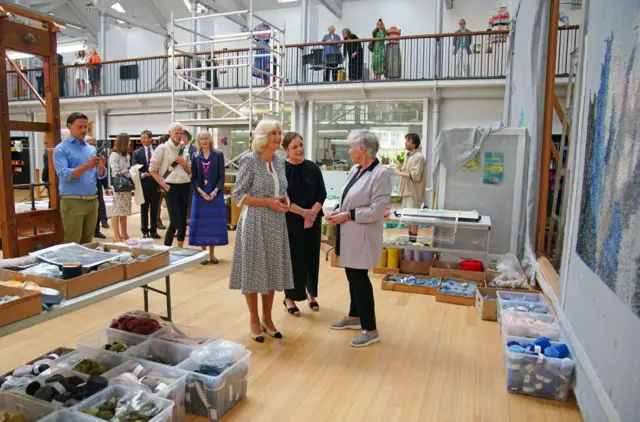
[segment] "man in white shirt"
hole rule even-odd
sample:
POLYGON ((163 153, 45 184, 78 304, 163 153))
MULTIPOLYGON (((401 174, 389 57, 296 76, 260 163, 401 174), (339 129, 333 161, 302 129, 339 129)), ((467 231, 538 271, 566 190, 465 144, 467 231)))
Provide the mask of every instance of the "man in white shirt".
POLYGON ((183 128, 181 124, 173 122, 169 127, 169 140, 158 146, 153 154, 149 168, 150 174, 165 192, 165 199, 169 214, 170 221, 166 233, 164 242, 165 246, 171 246, 174 238, 177 237, 178 247, 183 247, 186 231, 186 224, 187 212, 191 198, 191 179, 190 158, 188 150, 182 143, 183 128))
POLYGON ((153 149, 151 148, 152 140, 152 133, 148 130, 144 130, 141 134, 140 138, 142 146, 132 153, 132 161, 133 165, 141 165, 140 172, 141 183, 145 201, 141 206, 141 229, 144 238, 160 239, 161 238, 157 231, 157 217, 160 198, 159 187, 157 183, 148 171, 153 154, 153 149), (151 228, 149 231, 149 210, 151 213, 151 228))

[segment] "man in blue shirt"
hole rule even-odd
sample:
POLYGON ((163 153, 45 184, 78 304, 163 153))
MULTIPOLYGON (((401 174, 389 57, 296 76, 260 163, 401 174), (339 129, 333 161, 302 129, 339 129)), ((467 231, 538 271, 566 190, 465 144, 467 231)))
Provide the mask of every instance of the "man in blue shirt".
MULTIPOLYGON (((323 61, 325 64, 324 82, 330 81, 330 75, 333 75, 333 80, 337 82, 338 67, 342 59, 342 56, 339 44, 327 44, 323 46, 323 61), (327 55, 334 55, 330 57, 338 62, 331 60, 327 61, 327 55)), ((340 36, 335 33, 335 26, 331 25, 328 28, 328 33, 323 37, 322 42, 339 41, 341 40, 340 36)))
POLYGON ((92 242, 98 216, 97 179, 108 177, 105 168, 105 157, 96 155, 96 148, 84 142, 88 126, 88 119, 86 115, 77 112, 71 114, 67 119, 67 126, 70 131, 70 136, 55 147, 53 154, 54 163, 59 182, 59 190, 61 198, 61 213, 65 234, 64 239, 65 243, 73 242, 81 244, 92 242))

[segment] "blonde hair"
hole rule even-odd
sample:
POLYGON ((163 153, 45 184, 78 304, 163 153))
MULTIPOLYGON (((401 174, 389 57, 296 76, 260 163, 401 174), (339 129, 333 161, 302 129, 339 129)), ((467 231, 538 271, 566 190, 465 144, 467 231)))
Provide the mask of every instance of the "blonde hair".
POLYGON ((268 137, 269 133, 277 129, 283 130, 282 129, 280 122, 270 119, 266 119, 259 122, 254 131, 252 143, 252 149, 260 153, 263 151, 268 142, 268 137))
POLYGON ((200 142, 200 138, 201 136, 205 136, 209 138, 210 142, 210 148, 213 152, 213 149, 214 151, 212 134, 210 132, 206 131, 202 131, 197 135, 196 140, 196 144, 198 152, 199 153, 203 152, 202 151, 202 146, 200 142))

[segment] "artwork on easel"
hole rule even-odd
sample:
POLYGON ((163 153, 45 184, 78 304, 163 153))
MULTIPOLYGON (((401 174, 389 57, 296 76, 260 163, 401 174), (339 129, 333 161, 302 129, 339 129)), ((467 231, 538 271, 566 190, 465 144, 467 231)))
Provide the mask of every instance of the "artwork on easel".
POLYGON ((504 176, 504 154, 501 152, 484 152, 484 174, 483 183, 496 185, 502 183, 504 176))
POLYGON ((461 169, 463 171, 476 171, 480 170, 480 166, 479 155, 475 155, 472 159, 462 166, 461 169))

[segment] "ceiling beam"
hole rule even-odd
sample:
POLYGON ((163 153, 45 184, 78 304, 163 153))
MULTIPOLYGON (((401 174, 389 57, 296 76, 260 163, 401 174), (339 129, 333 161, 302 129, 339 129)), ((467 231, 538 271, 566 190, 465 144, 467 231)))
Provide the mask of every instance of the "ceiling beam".
POLYGON ((139 19, 131 19, 124 15, 119 13, 116 15, 109 12, 104 12, 108 17, 122 21, 130 25, 143 29, 161 36, 166 38, 167 33, 158 28, 154 28, 143 23, 141 23, 139 19))
POLYGON ((34 8, 38 11, 42 13, 49 13, 62 6, 66 3, 66 0, 55 0, 57 1, 52 1, 44 3, 39 4, 34 8))
POLYGON ((342 7, 342 0, 318 0, 320 4, 324 5, 331 13, 339 19, 343 18, 342 7))
MULTIPOLYGON (((167 30, 167 20, 156 5, 153 0, 144 0, 145 4, 151 13, 152 16, 155 20, 158 25, 166 32, 167 30)), ((132 0, 137 1, 139 0, 132 0)))
POLYGON ((97 37, 98 29, 91 21, 86 15, 84 11, 79 8, 72 0, 66 2, 66 4, 70 9, 82 23, 86 28, 89 33, 95 37, 97 37))
MULTIPOLYGON (((228 12, 232 11, 216 3, 212 0, 197 0, 199 4, 203 5, 211 10, 216 13, 221 13, 228 12)), ((248 24, 246 16, 236 15, 231 15, 226 17, 241 27, 247 27, 248 24)), ((243 7, 241 10, 245 8, 243 7)))

